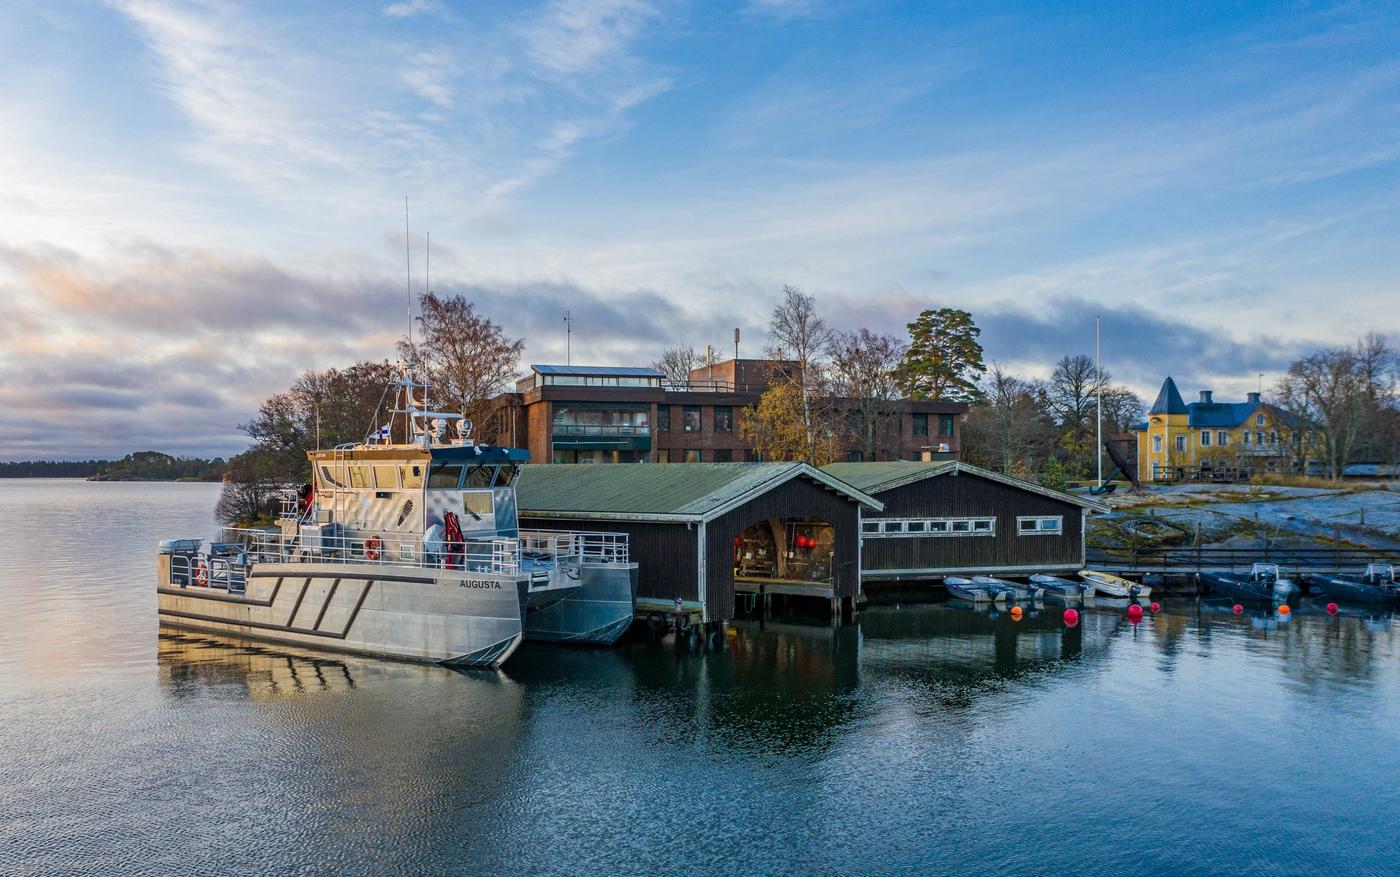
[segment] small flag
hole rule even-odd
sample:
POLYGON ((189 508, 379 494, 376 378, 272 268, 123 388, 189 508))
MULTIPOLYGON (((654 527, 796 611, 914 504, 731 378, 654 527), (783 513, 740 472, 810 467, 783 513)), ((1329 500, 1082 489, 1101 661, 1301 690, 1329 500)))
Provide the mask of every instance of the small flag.
POLYGON ((372 436, 376 439, 387 442, 390 438, 391 424, 386 424, 376 431, 372 436))

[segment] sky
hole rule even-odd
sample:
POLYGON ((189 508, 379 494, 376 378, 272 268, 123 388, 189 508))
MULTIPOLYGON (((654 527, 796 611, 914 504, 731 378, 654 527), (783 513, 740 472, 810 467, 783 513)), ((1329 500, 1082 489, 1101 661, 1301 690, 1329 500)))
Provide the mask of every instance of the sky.
POLYGON ((676 343, 730 350, 732 328, 742 328, 741 356, 761 356, 768 317, 786 283, 812 294, 833 327, 899 333, 924 308, 954 306, 973 312, 989 360, 1026 377, 1046 376, 1060 355, 1094 352, 1094 316, 1102 316, 1104 369, 1150 401, 1167 373, 1189 398, 1204 387, 1227 399, 1272 383, 1298 354, 1374 331, 1400 336, 1400 6, 1390 3, 849 2, 845 0, 452 2, 304 3, 9 0, 0 26, 0 459, 111 457, 142 449, 225 456, 248 445, 238 425, 304 370, 390 357, 407 324, 407 294, 424 289, 429 233, 433 290, 464 295, 528 346, 522 363, 564 361, 564 311, 572 312, 574 363, 643 365, 676 343))

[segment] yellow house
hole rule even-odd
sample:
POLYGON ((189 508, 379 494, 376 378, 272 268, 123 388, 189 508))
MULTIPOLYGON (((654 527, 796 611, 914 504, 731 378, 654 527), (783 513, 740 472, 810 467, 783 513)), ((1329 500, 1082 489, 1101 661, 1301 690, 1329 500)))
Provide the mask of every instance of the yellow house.
POLYGON ((1136 427, 1138 477, 1140 481, 1166 481, 1208 479, 1228 476, 1229 469, 1241 475, 1290 470, 1292 461, 1284 413, 1261 401, 1260 393, 1249 393, 1245 402, 1214 402, 1212 390, 1202 390, 1198 402, 1187 404, 1183 400, 1171 376, 1165 380, 1145 422, 1136 427))

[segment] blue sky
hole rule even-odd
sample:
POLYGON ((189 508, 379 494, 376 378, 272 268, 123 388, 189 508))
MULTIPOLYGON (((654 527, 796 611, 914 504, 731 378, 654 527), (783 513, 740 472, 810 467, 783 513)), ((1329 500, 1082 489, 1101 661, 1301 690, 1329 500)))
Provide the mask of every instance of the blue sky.
POLYGON ((0 458, 108 454, 152 446, 184 453, 230 453, 245 444, 236 424, 301 370, 387 356, 404 320, 403 196, 411 198, 414 287, 423 284, 423 232, 433 233, 433 288, 466 294, 528 344, 527 362, 562 359, 562 310, 575 313, 575 361, 641 364, 672 343, 723 344, 736 324, 754 355, 782 283, 809 290, 838 327, 899 331, 921 308, 954 305, 975 313, 990 357, 1025 375, 1043 375, 1061 354, 1092 351, 1092 316, 1104 314, 1106 367, 1149 398, 1167 370, 1188 394, 1205 385, 1228 397, 1271 381, 1299 350, 1400 328, 1396 237, 1400 179, 1400 10, 1392 4, 863 3, 808 0, 700 4, 620 0, 497 4, 418 1, 360 4, 120 1, 9 5, 0 25, 0 293, 9 304, 0 333, 0 458))

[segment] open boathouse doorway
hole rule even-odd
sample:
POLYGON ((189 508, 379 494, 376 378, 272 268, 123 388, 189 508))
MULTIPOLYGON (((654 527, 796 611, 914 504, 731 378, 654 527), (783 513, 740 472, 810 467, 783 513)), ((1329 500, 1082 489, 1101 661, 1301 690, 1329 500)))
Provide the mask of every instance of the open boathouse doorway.
POLYGON ((640 617, 681 612, 700 624, 734 619, 736 612, 781 594, 783 599, 817 598, 839 611, 853 606, 860 591, 861 513, 881 511, 883 504, 837 478, 804 463, 718 463, 610 466, 576 465, 526 465, 517 484, 521 528, 611 531, 627 534, 630 559, 638 564, 637 612, 640 617))

